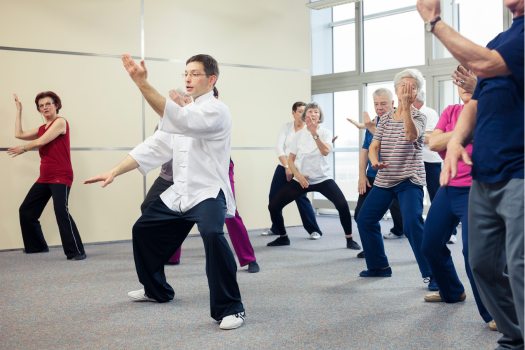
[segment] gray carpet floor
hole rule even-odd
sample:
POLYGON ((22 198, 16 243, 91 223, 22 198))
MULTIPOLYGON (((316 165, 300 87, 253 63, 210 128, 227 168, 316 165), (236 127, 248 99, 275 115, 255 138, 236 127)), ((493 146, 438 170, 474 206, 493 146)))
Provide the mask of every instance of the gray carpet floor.
MULTIPOLYGON (((338 218, 334 216, 320 216, 318 221, 325 235, 318 241, 307 240, 307 233, 300 227, 289 228, 292 246, 270 248, 265 245, 272 238, 260 236, 260 231, 251 231, 250 235, 261 269, 260 273, 250 274, 240 267, 238 278, 247 315, 246 324, 237 330, 222 331, 209 315, 209 295, 204 269, 204 253, 200 236, 191 236, 184 242, 181 266, 166 266, 167 279, 176 291, 175 300, 166 304, 130 302, 127 298, 126 292, 140 288, 135 272, 130 242, 86 245, 88 260, 67 262, 60 246, 52 248, 49 253, 28 255, 18 251, 0 251, 0 349, 240 349, 494 349, 500 334, 489 330, 478 314, 466 276, 461 255, 461 240, 450 246, 458 271, 467 291, 467 301, 457 304, 425 303, 422 298, 428 291, 422 280, 407 240, 403 239, 384 241, 393 271, 392 278, 359 279, 358 274, 365 267, 364 260, 356 258, 357 251, 346 249, 338 218)), ((382 221, 383 232, 387 232, 392 222, 382 221)))

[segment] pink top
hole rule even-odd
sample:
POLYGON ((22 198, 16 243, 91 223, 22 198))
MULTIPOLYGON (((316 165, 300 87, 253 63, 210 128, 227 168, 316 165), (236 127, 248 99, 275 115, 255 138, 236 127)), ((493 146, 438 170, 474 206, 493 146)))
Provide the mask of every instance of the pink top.
MULTIPOLYGON (((453 131, 457 123, 460 114, 464 106, 465 105, 457 104, 448 106, 442 113, 440 118, 435 128, 443 131, 444 132, 448 132, 453 131)), ((471 166, 466 164, 460 159, 458 162, 456 178, 450 179, 449 186, 458 187, 470 187, 472 183, 471 170, 471 166)), ((472 144, 468 144, 465 148, 469 156, 472 156, 472 144)), ((444 159, 446 155, 446 151, 439 151, 439 155, 444 159)))

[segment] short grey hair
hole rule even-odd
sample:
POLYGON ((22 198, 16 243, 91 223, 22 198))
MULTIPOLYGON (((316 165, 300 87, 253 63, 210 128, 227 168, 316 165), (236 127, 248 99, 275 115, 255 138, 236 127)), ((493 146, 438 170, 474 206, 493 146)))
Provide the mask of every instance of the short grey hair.
POLYGON ((311 102, 307 104, 306 103, 305 109, 302 115, 302 120, 305 121, 307 111, 310 109, 318 109, 320 117, 319 118, 319 123, 322 123, 324 120, 324 116, 321 107, 315 102, 311 102))
POLYGON ((398 86, 403 78, 411 78, 415 79, 416 83, 416 89, 418 93, 422 88, 424 84, 424 79, 422 74, 419 70, 415 69, 406 69, 396 74, 394 78, 394 84, 396 91, 398 86))
POLYGON ((389 100, 393 100, 393 95, 391 91, 389 89, 385 88, 377 88, 373 93, 373 98, 381 96, 385 96, 389 98, 389 100))

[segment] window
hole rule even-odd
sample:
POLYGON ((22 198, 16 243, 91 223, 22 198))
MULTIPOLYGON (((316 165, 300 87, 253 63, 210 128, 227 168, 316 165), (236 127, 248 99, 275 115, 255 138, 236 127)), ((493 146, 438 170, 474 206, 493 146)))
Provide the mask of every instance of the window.
MULTIPOLYGON (((453 1, 442 2, 442 18, 464 36, 468 38, 479 45, 484 46, 498 34, 503 30, 503 7, 501 1, 489 1, 481 3, 477 0, 457 0, 453 1)), ((433 38, 434 55, 434 59, 445 58, 451 57, 450 53, 444 47, 436 38, 433 38)))
MULTIPOLYGON (((364 72, 371 72, 396 68, 423 65, 425 61, 424 38, 424 28, 420 17, 416 10, 402 13, 369 18, 365 17, 363 30, 364 34, 364 72)), ((365 10, 368 2, 364 2, 365 10)))

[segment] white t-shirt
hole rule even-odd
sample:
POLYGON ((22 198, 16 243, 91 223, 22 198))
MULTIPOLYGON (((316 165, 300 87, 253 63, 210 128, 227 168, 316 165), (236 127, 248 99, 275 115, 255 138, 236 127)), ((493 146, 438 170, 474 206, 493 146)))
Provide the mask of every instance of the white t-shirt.
MULTIPOLYGON (((300 131, 295 132, 294 122, 292 121, 284 124, 280 131, 278 139, 276 148, 276 152, 278 157, 283 156, 288 157, 289 151, 289 147, 296 133, 300 131)), ((304 124, 303 128, 307 126, 304 124)))
MULTIPOLYGON (((332 171, 328 160, 328 156, 323 156, 311 134, 306 128, 304 128, 295 134, 289 148, 289 153, 295 154, 296 158, 294 164, 302 175, 305 176, 310 184, 315 184, 320 183, 328 179, 332 179, 332 171)), ((331 132, 319 126, 317 132, 321 140, 330 147, 330 152, 332 149, 332 137, 331 132)))
MULTIPOLYGON (((425 132, 429 132, 433 131, 439 120, 439 115, 435 110, 424 105, 418 110, 427 117, 426 129, 425 132)), ((437 152, 431 151, 426 143, 423 148, 423 161, 430 163, 441 163, 442 159, 437 152)))

